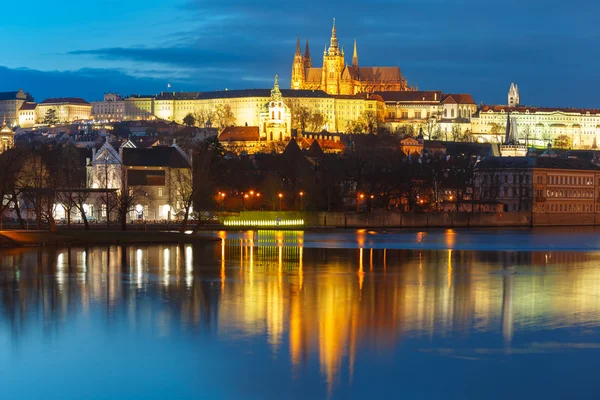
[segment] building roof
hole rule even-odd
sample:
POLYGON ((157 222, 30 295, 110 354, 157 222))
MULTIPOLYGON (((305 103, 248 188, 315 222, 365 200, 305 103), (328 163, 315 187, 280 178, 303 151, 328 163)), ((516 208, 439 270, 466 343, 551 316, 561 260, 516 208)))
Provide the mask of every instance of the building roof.
POLYGON ((22 111, 35 110, 37 106, 37 103, 26 102, 21 106, 20 110, 22 111))
POLYGON ((443 96, 442 103, 447 104, 471 104, 475 105, 476 104, 471 95, 469 94, 444 94, 443 96))
POLYGON ((402 80, 402 75, 399 67, 361 67, 347 66, 344 70, 342 77, 344 78, 348 77, 354 80, 358 80, 362 82, 366 82, 368 81, 381 83, 382 82, 398 82, 402 80))
POLYGON ((81 98, 49 98, 39 103, 42 104, 75 104, 90 105, 90 103, 85 100, 81 98))
POLYGON ((164 146, 155 146, 157 147, 141 148, 123 148, 123 164, 127 166, 167 167, 174 168, 188 168, 191 166, 188 162, 177 148, 164 146))
POLYGON ((388 92, 374 92, 383 98, 382 99, 386 102, 411 102, 428 103, 439 104, 442 98, 442 91, 390 91, 388 92))
POLYGON ((478 169, 523 169, 540 168, 555 169, 578 170, 600 170, 600 167, 586 160, 574 158, 540 157, 485 157, 477 166, 478 169))
POLYGON ((218 137, 219 141, 256 141, 260 140, 259 127, 255 126, 234 126, 232 127, 226 127, 223 131, 218 137))
POLYGON ((18 91, 4 92, 0 92, 0 101, 15 100, 25 100, 27 99, 27 95, 21 89, 18 91))
POLYGON ((541 112, 555 112, 572 113, 585 114, 589 112, 591 114, 600 114, 600 109, 571 108, 559 107, 541 107, 519 106, 511 107, 504 105, 482 105, 480 109, 481 112, 486 112, 490 111, 495 112, 508 112, 515 113, 515 112, 522 113, 526 113, 528 110, 530 113, 541 112))

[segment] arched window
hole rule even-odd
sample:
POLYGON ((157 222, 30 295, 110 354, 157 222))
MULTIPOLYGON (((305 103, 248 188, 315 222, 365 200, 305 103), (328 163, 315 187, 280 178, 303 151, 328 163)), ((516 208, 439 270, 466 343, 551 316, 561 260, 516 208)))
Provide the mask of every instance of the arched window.
POLYGON ((447 117, 447 111, 449 110, 445 109, 444 112, 444 117, 447 117))
POLYGON ((271 115, 271 119, 275 119, 275 111, 272 111, 271 115))
POLYGON ((281 111, 278 111, 278 119, 281 120, 281 111))
POLYGON ((455 114, 454 109, 452 109, 451 112, 451 118, 454 118, 455 114))

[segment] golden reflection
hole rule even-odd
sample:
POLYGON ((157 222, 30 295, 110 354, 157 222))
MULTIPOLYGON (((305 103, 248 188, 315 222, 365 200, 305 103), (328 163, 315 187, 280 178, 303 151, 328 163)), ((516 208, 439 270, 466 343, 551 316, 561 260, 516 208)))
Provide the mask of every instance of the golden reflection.
POLYGON ((205 326, 228 338, 262 340, 268 344, 271 355, 291 360, 291 374, 298 374, 311 360, 318 359, 320 370, 330 394, 342 378, 351 380, 360 363, 360 354, 376 351, 390 354, 407 339, 422 337, 429 341, 457 333, 467 336, 486 334, 493 338, 492 347, 512 352, 520 332, 533 332, 574 325, 590 330, 600 328, 600 253, 564 252, 502 253, 456 251, 451 248, 442 251, 369 249, 369 269, 388 268, 385 276, 372 275, 365 281, 364 248, 357 249, 317 249, 304 247, 304 235, 298 232, 259 231, 239 242, 239 236, 222 233, 220 246, 172 246, 106 247, 32 250, 28 249, 0 254, 0 287, 5 313, 1 316, 19 332, 31 321, 24 316, 40 314, 47 321, 68 321, 71 313, 101 308, 108 316, 115 312, 126 314, 125 320, 134 327, 143 324, 158 324, 164 336, 174 329, 205 326), (236 277, 226 282, 226 262, 231 267, 246 265, 236 277), (145 301, 153 295, 165 301, 145 301))
POLYGON ((452 229, 447 229, 445 233, 446 246, 450 249, 452 249, 454 246, 456 242, 456 232, 452 229))

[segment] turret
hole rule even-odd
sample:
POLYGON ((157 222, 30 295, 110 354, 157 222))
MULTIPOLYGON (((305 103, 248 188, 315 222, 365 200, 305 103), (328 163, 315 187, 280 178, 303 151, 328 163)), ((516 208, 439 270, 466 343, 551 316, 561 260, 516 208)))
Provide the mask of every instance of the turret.
POLYGON ((515 107, 520 105, 520 98, 518 86, 512 82, 510 88, 509 87, 508 98, 508 106, 511 107, 515 107))
POLYGON ((355 38, 354 42, 354 46, 352 62, 352 66, 356 68, 358 68, 358 57, 356 40, 355 38))
POLYGON ((328 51, 328 55, 339 55, 339 48, 338 41, 336 33, 335 18, 333 20, 332 35, 330 41, 330 46, 328 51))

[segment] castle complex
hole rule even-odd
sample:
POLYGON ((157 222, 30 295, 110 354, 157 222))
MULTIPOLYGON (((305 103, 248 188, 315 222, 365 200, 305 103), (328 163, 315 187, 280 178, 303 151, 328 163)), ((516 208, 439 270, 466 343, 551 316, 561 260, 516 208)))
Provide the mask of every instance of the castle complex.
POLYGON ((299 37, 298 39, 292 67, 291 89, 300 90, 304 89, 313 90, 322 90, 331 95, 353 95, 359 93, 370 93, 380 91, 402 91, 407 90, 407 82, 403 78, 399 67, 359 67, 357 46, 355 40, 351 66, 346 64, 344 50, 339 47, 334 20, 329 48, 325 48, 323 55, 323 63, 321 68, 313 67, 307 39, 304 56, 302 55, 299 37))

